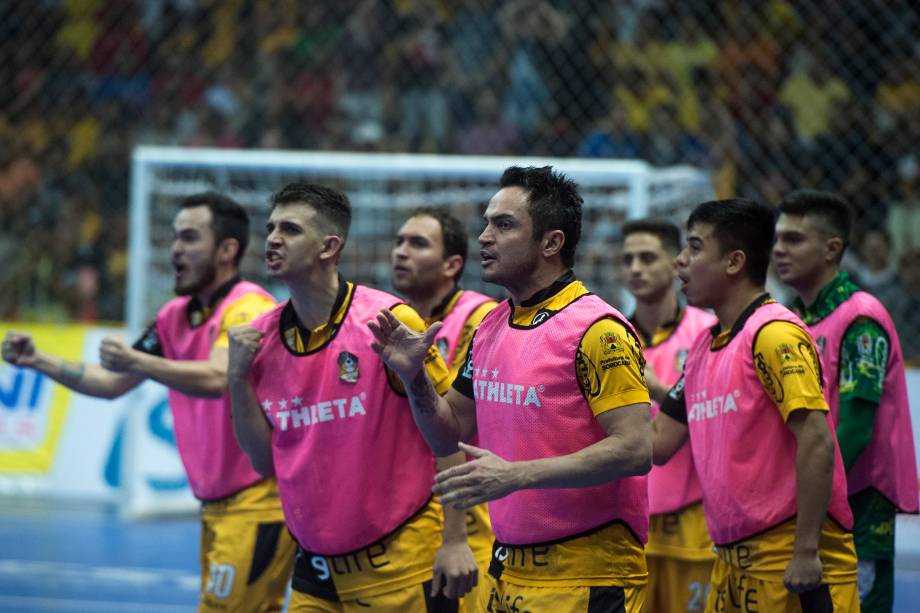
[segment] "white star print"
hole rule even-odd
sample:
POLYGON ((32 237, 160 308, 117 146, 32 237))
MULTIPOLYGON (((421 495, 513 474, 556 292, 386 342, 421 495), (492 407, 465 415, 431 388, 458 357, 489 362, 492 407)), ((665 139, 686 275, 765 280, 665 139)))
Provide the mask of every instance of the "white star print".
POLYGON ((498 369, 494 369, 490 372, 492 372, 492 378, 495 379, 498 377, 499 371, 498 369))
POLYGON ((302 403, 302 398, 298 396, 296 396, 291 399, 292 404, 296 406, 300 406, 302 403))
POLYGON ((269 400, 265 400, 262 404, 262 406, 265 411, 269 411, 271 408, 273 403, 269 400))
POLYGON ((283 399, 279 401, 279 408, 283 410, 285 410, 287 407, 287 400, 285 399, 283 399))

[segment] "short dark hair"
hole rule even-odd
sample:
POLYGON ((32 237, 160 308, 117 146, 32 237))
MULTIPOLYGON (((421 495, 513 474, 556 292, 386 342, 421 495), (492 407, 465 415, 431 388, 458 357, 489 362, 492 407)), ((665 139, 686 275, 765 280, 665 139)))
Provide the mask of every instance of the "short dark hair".
POLYGON ((850 243, 850 238, 852 222, 852 209, 848 202, 841 196, 835 193, 810 189, 800 189, 787 194, 780 202, 778 206, 778 212, 793 215, 819 215, 824 223, 819 229, 825 233, 843 239, 844 251, 850 243))
POLYGON ((443 208, 433 207, 420 207, 411 211, 409 217, 425 216, 433 218, 439 223, 442 233, 443 255, 445 259, 454 255, 461 256, 463 263, 457 275, 458 279, 462 276, 468 253, 468 233, 462 222, 447 210, 443 208))
POLYGON ((291 204, 305 204, 316 210, 319 219, 326 230, 331 230, 340 236, 343 240, 347 239, 351 218, 351 206, 347 195, 336 189, 317 184, 304 181, 299 181, 287 185, 270 197, 271 211, 280 206, 291 204))
POLYGON ((745 271, 750 279, 759 284, 765 284, 774 238, 776 216, 773 209, 756 201, 738 198, 734 199, 707 201, 700 204, 690 214, 687 224, 688 230, 697 223, 705 223, 713 225, 713 234, 719 245, 723 254, 729 251, 740 250, 746 254, 746 262, 745 271))
POLYGON ((211 213, 211 225, 215 238, 215 247, 228 237, 237 240, 239 247, 234 264, 239 267, 249 242, 250 230, 250 222, 248 213, 240 204, 228 197, 212 191, 190 195, 183 199, 180 205, 181 210, 203 206, 208 208, 211 213))
POLYGON ((646 233, 654 235, 658 238, 665 249, 675 255, 681 251, 681 235, 679 227, 675 224, 667 220, 655 218, 644 218, 629 221, 623 224, 621 231, 623 239, 632 234, 641 233, 646 233))
POLYGON ((519 187, 527 191, 528 210, 531 216, 534 230, 534 239, 539 240, 545 232, 557 229, 564 233, 565 239, 560 253, 563 263, 569 267, 574 265, 575 252, 581 233, 583 198, 579 195, 577 184, 560 172, 554 172, 551 166, 539 167, 525 167, 511 166, 505 170, 500 179, 500 188, 519 187))

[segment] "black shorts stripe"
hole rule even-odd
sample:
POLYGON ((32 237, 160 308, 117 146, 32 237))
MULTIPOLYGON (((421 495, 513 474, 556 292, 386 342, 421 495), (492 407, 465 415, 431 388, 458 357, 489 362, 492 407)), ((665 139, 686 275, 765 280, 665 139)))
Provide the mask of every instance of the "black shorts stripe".
POLYGON ((458 613, 458 600, 445 597, 443 593, 439 593, 435 598, 430 596, 432 585, 432 581, 430 580, 422 584, 421 588, 424 592, 426 608, 426 613, 458 613))
POLYGON ((283 522, 277 522, 273 523, 262 523, 258 525, 257 537, 255 543, 250 571, 247 584, 251 584, 258 580, 261 575, 268 569, 276 553, 281 535, 281 531, 286 529, 283 522))
POLYGON ((833 603, 828 584, 823 584, 818 587, 809 591, 800 593, 799 596, 801 606, 803 613, 833 613, 833 603))
POLYGON ((589 600, 587 609, 587 613, 625 613, 625 593, 623 587, 609 586, 595 586, 589 588, 589 600))

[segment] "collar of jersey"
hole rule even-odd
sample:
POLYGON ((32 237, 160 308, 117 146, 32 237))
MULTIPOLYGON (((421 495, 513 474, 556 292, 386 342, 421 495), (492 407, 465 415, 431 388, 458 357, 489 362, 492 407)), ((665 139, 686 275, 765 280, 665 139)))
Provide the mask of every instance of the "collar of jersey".
POLYGON ((830 282, 821 289, 812 305, 806 307, 800 297, 795 298, 793 305, 794 309, 802 315, 802 319, 805 324, 812 325, 820 321, 829 315, 839 306, 860 289, 852 280, 845 271, 840 271, 830 282))
POLYGON ((302 324, 293 308, 292 302, 289 300, 282 310, 280 321, 280 327, 283 343, 288 350, 297 355, 305 355, 319 350, 334 338, 351 302, 349 298, 353 295, 355 285, 345 280, 343 276, 339 274, 339 289, 327 321, 316 328, 311 330, 302 324))
POLYGON ((776 302, 767 291, 759 296, 747 306, 727 333, 721 331, 720 324, 716 323, 710 330, 712 336, 711 349, 718 350, 726 346, 744 327, 748 319, 763 305, 776 302))
POLYGON ((576 277, 573 272, 569 270, 548 287, 537 292, 533 296, 516 307, 509 297, 509 303, 511 310, 509 318, 509 324, 517 328, 527 328, 534 327, 532 321, 538 312, 547 311, 550 316, 561 310, 582 296, 590 293, 576 277))
POLYGON ((642 347, 654 347, 666 341, 672 335, 679 325, 685 313, 685 309, 678 299, 676 310, 673 317, 669 320, 661 324, 655 332, 651 334, 642 328, 638 323, 635 310, 628 318, 636 330, 642 343, 642 347))
POLYGON ((455 305, 462 292, 460 286, 455 284, 453 288, 437 306, 433 308, 431 314, 426 323, 430 324, 434 322, 439 321, 446 317, 455 305))
POLYGON ((191 327, 195 327, 203 323, 208 320, 217 305, 228 295, 235 285, 241 281, 241 275, 236 275, 216 289, 211 296, 208 305, 203 305, 197 297, 193 296, 188 303, 186 307, 186 315, 188 323, 191 327))

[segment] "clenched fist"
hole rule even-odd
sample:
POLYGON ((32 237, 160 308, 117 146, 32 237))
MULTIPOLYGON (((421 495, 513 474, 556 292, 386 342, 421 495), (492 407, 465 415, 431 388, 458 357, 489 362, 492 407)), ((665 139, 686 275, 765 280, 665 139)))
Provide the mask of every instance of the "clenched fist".
POLYGON ((263 333, 249 325, 231 328, 228 332, 229 342, 229 354, 228 377, 237 379, 246 378, 250 367, 255 356, 261 348, 261 341, 263 333))
POLYGON ((2 343, 2 356, 5 361, 16 366, 25 367, 33 367, 36 359, 36 350, 34 342, 30 334, 12 331, 8 332, 2 343))

